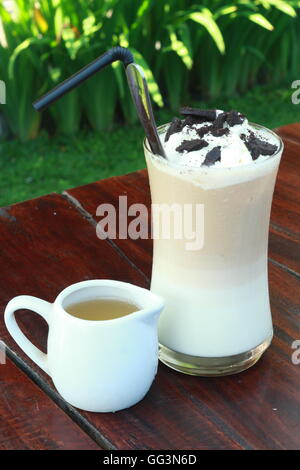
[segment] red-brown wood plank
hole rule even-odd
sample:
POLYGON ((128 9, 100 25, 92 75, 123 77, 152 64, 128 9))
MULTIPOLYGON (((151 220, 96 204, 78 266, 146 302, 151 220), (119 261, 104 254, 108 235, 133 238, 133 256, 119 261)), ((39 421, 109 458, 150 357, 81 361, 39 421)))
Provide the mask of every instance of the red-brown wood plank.
POLYGON ((296 123, 290 124, 280 127, 274 130, 282 137, 282 138, 293 141, 296 143, 300 144, 300 121, 296 123))
POLYGON ((270 228, 269 245, 269 255, 270 259, 275 261, 279 263, 289 269, 290 269, 300 276, 300 240, 298 236, 289 232, 274 224, 271 224, 270 228))
MULTIPOLYGON (((266 449, 297 449, 300 445, 300 397, 299 393, 300 379, 300 365, 292 365, 291 356, 293 351, 291 347, 293 340, 300 339, 299 308, 300 280, 270 263, 271 303, 275 327, 275 335, 273 343, 262 359, 252 368, 240 374, 221 378, 202 378, 183 375, 160 365, 157 380, 145 400, 131 409, 113 415, 106 414, 102 416, 97 415, 90 417, 95 425, 101 422, 102 429, 105 434, 115 433, 115 444, 120 448, 143 447, 146 443, 153 448, 207 448, 211 449, 220 448, 216 441, 216 430, 212 430, 209 423, 215 423, 218 433, 230 436, 235 443, 243 448, 266 449), (201 419, 202 415, 206 416, 206 422, 201 419), (124 429, 124 421, 128 425, 124 429)), ((237 448, 229 444, 227 448, 237 448)))
MULTIPOLYGON (((9 299, 20 294, 36 295, 52 302, 59 292, 68 285, 85 279, 100 278, 111 278, 123 280, 144 286, 146 282, 144 276, 139 273, 107 242, 97 239, 95 229, 90 222, 84 219, 77 209, 61 196, 52 194, 48 196, 0 210, 0 238, 2 248, 0 252, 1 275, 0 290, 0 339, 4 339, 8 345, 27 363, 33 364, 16 346, 6 330, 3 319, 4 308, 9 299)), ((21 328, 36 345, 45 351, 47 328, 46 324, 40 316, 27 311, 17 313, 21 328)), ((41 379, 49 383, 53 387, 52 383, 46 375, 36 367, 34 367, 41 379)), ((100 431, 97 439, 102 443, 100 431)))
MULTIPOLYGON (((23 293, 39 296, 47 300, 53 300, 60 290, 70 283, 89 278, 115 278, 141 285, 148 286, 148 281, 125 258, 106 241, 96 239, 95 228, 89 221, 85 220, 75 207, 58 195, 50 195, 45 197, 15 205, 3 212, 0 222, 0 235, 1 245, 6 248, 0 254, 0 261, 3 271, 0 288, 0 299, 2 310, 0 321, 0 335, 17 354, 39 374, 41 380, 53 387, 51 380, 32 363, 21 351, 7 333, 3 320, 3 312, 5 304, 11 297, 23 293)), ((206 412, 200 407, 191 410, 193 415, 189 415, 189 404, 182 402, 182 411, 178 413, 178 405, 181 401, 181 393, 174 391, 166 370, 165 380, 155 383, 153 388, 155 401, 151 392, 142 403, 128 411, 106 415, 91 413, 81 413, 90 422, 91 430, 99 441, 108 442, 108 446, 124 449, 137 448, 191 448, 195 447, 240 448, 248 444, 239 444, 239 438, 230 427, 219 430, 219 424, 212 419, 207 420, 206 412), (165 408, 164 402, 169 400, 168 396, 173 397, 169 408, 165 408), (141 414, 135 417, 135 410, 141 410, 141 414), (144 418, 144 409, 148 410, 144 418)), ((47 328, 41 318, 29 312, 18 312, 17 317, 23 330, 35 344, 45 350, 47 328)))
MULTIPOLYGON (((225 423, 232 423, 232 417, 228 409, 229 404, 235 414, 235 425, 247 443, 255 448, 297 448, 300 444, 299 438, 291 439, 288 428, 293 420, 292 426, 299 428, 294 410, 299 411, 299 402, 297 398, 297 387, 300 369, 291 363, 291 344, 294 339, 300 338, 300 333, 298 324, 300 299, 299 294, 300 289, 299 280, 271 263, 269 268, 271 299, 276 335, 271 348, 260 363, 253 369, 234 377, 211 379, 188 378, 174 372, 165 371, 186 384, 190 381, 198 386, 200 396, 194 400, 201 402, 204 392, 202 384, 206 383, 207 389, 206 396, 208 400, 220 388, 218 396, 221 416, 226 416, 225 423), (286 386, 286 392, 290 397, 289 406, 283 406, 280 411, 279 406, 273 406, 270 397, 274 396, 274 403, 282 405, 285 401, 284 379, 290 381, 291 376, 292 387, 286 386), (244 405, 240 408, 234 404, 239 401, 236 383, 244 383, 244 387, 238 391, 242 394, 244 405), (221 395, 227 391, 232 394, 232 401, 224 406, 221 395), (260 396, 261 390, 265 390, 269 393, 266 398, 260 396), (282 388, 273 390, 273 385, 280 382, 282 388), (246 401, 248 386, 251 391, 251 397, 246 401), (247 377, 247 382, 243 382, 242 377, 247 377), (241 431, 240 421, 244 423, 241 431), (260 383, 256 390, 256 381, 260 383), (274 363, 276 367, 270 367, 274 363), (261 378, 260 374, 267 379, 261 378)), ((270 257, 287 268, 300 273, 299 244, 297 237, 298 226, 292 222, 296 220, 299 195, 295 186, 295 172, 299 167, 296 159, 298 148, 293 148, 287 143, 281 166, 275 194, 276 203, 270 237, 270 257), (292 216, 280 218, 278 208, 281 198, 288 190, 289 198, 286 204, 281 204, 288 212, 290 202, 292 216)), ((118 195, 129 193, 128 203, 137 202, 149 204, 149 191, 146 170, 130 175, 130 184, 126 184, 128 176, 113 178, 90 185, 68 190, 69 194, 78 201, 88 213, 95 217, 97 205, 108 201, 117 207, 118 195)), ((149 276, 151 272, 151 259, 149 255, 151 248, 151 241, 116 240, 116 244, 124 251, 131 260, 149 276)), ((194 390, 192 385, 187 392, 194 390)), ((211 405, 215 412, 215 407, 211 405)))
MULTIPOLYGON (((237 376, 215 379, 204 379, 185 376, 174 372, 160 364, 158 377, 145 400, 131 409, 112 414, 103 414, 81 413, 113 446, 121 449, 140 448, 275 448, 284 448, 300 445, 298 438, 298 422, 294 417, 293 410, 299 407, 298 394, 300 368, 292 365, 290 358, 291 353, 290 342, 300 336, 296 321, 299 302, 296 297, 299 281, 293 276, 270 264, 272 307, 277 327, 277 336, 272 346, 263 359, 255 368, 237 376), (267 411, 271 409, 274 384, 278 383, 281 376, 288 384, 287 393, 296 399, 288 407, 285 403, 285 390, 280 388, 277 395, 277 406, 280 397, 283 408, 282 427, 278 427, 278 417, 275 412, 269 414, 267 423, 263 421, 259 424, 263 406, 267 411), (289 425, 295 431, 292 438, 288 433, 289 425), (220 402, 213 404, 211 396, 217 396, 220 402), (247 390, 252 391, 247 402, 247 390), (239 393, 244 397, 241 404, 239 393), (276 367, 269 368, 273 361, 276 367), (242 388, 237 386, 242 379, 242 388)), ((47 247, 48 259, 53 260, 53 266, 46 264, 38 283, 29 279, 27 289, 31 286, 30 292, 49 299, 63 279, 59 278, 55 287, 45 282, 64 260, 59 259, 67 252, 73 261, 66 261, 66 268, 62 274, 65 280, 71 276, 69 265, 73 265, 75 258, 80 265, 80 276, 84 277, 84 269, 92 276, 94 269, 102 269, 92 261, 98 257, 99 246, 108 244, 94 239, 94 228, 88 222, 77 217, 76 211, 56 196, 48 196, 44 202, 32 201, 25 203, 26 210, 15 206, 10 209, 10 216, 16 220, 6 220, 2 232, 2 238, 8 228, 7 224, 15 228, 21 212, 24 220, 20 221, 19 244, 26 252, 29 247, 23 236, 29 232, 31 242, 39 247, 35 256, 39 267, 47 247), (71 227, 80 226, 82 230, 74 230, 65 240, 61 224, 71 227), (57 216, 52 219, 51 234, 43 224, 43 220, 51 220, 50 214, 56 209, 57 216), (82 248, 80 259, 77 259, 78 236, 86 242, 82 248), (27 224, 38 227, 40 230, 29 231, 27 224), (46 229, 48 243, 44 246, 45 237, 42 232, 46 229), (47 211, 37 209, 36 204, 47 211)), ((119 255, 110 253, 110 275, 114 276, 115 263, 114 258, 119 259, 119 255)), ((150 272, 151 256, 145 248, 143 261, 148 267, 145 271, 150 272)), ((26 314, 29 328, 37 334, 37 321, 34 326, 29 313, 26 314)), ((136 270, 127 265, 123 274, 125 278, 136 270)), ((7 256, 11 257, 14 253, 6 239, 7 256)), ((13 295, 9 286, 2 286, 10 291, 9 297, 18 293, 18 285, 15 285, 13 295)), ((32 265, 27 265, 27 272, 22 272, 27 279, 32 265)), ((109 184, 111 193, 116 192, 110 179, 109 184)), ((21 354, 11 339, 10 344, 21 354)), ((40 330, 45 341, 46 332, 40 330)))
MULTIPOLYGON (((0 301, 3 316, 3 309, 9 298, 19 294, 37 295, 49 301, 53 301, 60 291, 71 284, 83 280, 97 278, 113 278, 119 280, 123 280, 144 286, 146 280, 135 269, 131 268, 126 259, 118 254, 114 248, 106 241, 97 239, 95 228, 79 214, 78 210, 61 196, 53 194, 4 209, 0 209, 0 240, 3 248, 0 255, 2 270, 0 289, 0 301)), ((46 325, 42 317, 26 312, 16 314, 20 318, 23 329, 30 337, 35 339, 39 347, 45 348, 45 343, 41 342, 32 325, 36 324, 42 331, 46 333, 46 325)), ((8 334, 5 330, 0 332, 6 341, 8 334)))
POLYGON ((17 367, 10 359, 6 358, 6 363, 0 366, 0 450, 45 450, 49 449, 56 450, 63 449, 86 450, 101 450, 99 446, 76 424, 36 385, 20 370, 17 367))
POLYGON ((224 418, 242 435, 244 439, 256 449, 298 449, 300 444, 299 436, 300 426, 299 416, 300 408, 300 398, 297 388, 300 381, 300 365, 292 364, 291 355, 294 350, 291 347, 293 340, 300 339, 299 308, 299 300, 300 284, 298 279, 294 276, 284 272, 278 267, 270 265, 270 283, 271 305, 275 327, 275 335, 272 345, 256 366, 238 375, 221 378, 205 379, 198 381, 194 377, 191 383, 184 382, 183 376, 177 377, 187 393, 193 393, 200 400, 224 418), (293 434, 292 428, 297 435, 293 434))
POLYGON ((300 200, 299 179, 300 157, 300 122, 286 126, 281 127, 275 130, 283 139, 285 147, 280 165, 274 195, 271 216, 269 250, 271 258, 300 274, 300 200))
MULTIPOLYGON (((118 209, 119 205, 119 196, 127 196, 127 201, 128 207, 134 203, 144 204, 148 209, 148 215, 150 212, 150 206, 151 202, 148 177, 146 169, 126 175, 117 177, 113 177, 66 191, 66 194, 78 201, 85 211, 92 216, 95 221, 99 221, 101 218, 96 216, 97 207, 103 204, 111 204, 118 209)), ((151 274, 151 268, 149 258, 152 254, 152 239, 142 239, 134 240, 117 238, 114 242, 143 273, 149 278, 151 274)), ((127 217, 129 222, 134 217, 127 217)), ((146 222, 150 222, 150 216, 146 222)))
POLYGON ((300 144, 284 139, 285 148, 280 165, 274 195, 271 216, 271 222, 279 226, 287 232, 293 234, 299 241, 300 235, 300 201, 299 180, 300 144))
MULTIPOLYGON (((271 347, 257 365, 244 373, 229 377, 210 379, 191 377, 177 373, 161 365, 155 382, 146 398, 133 408, 113 414, 98 414, 81 412, 83 416, 110 445, 121 449, 144 448, 160 449, 217 448, 286 448, 300 448, 300 397, 298 392, 300 384, 300 367, 291 363, 292 341, 300 338, 299 317, 299 279, 284 267, 297 271, 298 267, 293 250, 298 248, 297 225, 293 223, 293 217, 282 217, 277 206, 270 239, 271 257, 285 269, 269 263, 271 303, 275 326, 275 337, 271 347)), ((59 196, 52 195, 15 206, 0 213, 0 242, 5 249, 0 255, 0 260, 4 274, 0 287, 0 299, 3 304, 12 296, 22 292, 40 296, 50 300, 68 283, 91 277, 103 277, 118 278, 146 286, 148 282, 142 272, 149 278, 151 270, 151 241, 115 240, 116 249, 107 242, 96 240, 94 226, 82 217, 77 210, 59 196), (63 266, 57 276, 52 275, 63 266), (99 257, 104 263, 97 264, 99 257), (36 260, 34 264, 29 259, 36 260)), ((128 202, 150 202, 145 172, 141 172, 111 179, 68 191, 95 220, 96 207, 103 202, 115 203, 119 194, 128 194, 128 202)), ((298 149, 290 146, 282 169, 284 173, 279 181, 279 199, 288 184, 288 196, 285 209, 295 216, 297 212, 294 206, 297 195, 293 194, 294 179, 289 180, 289 175, 297 168, 296 157, 298 149)), ((45 345, 46 329, 40 320, 27 312, 22 318, 22 326, 27 331, 34 331, 31 337, 37 338, 37 331, 41 336, 38 345, 45 345)), ((0 335, 4 335, 10 346, 35 370, 39 370, 20 351, 13 341, 9 339, 0 319, 0 335)), ((41 375, 51 387, 51 382, 45 375, 41 375)))

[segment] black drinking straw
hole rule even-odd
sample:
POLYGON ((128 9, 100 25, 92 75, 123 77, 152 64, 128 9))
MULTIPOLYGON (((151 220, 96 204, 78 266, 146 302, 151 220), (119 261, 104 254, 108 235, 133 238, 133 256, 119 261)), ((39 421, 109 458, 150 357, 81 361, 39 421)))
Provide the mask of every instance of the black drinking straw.
POLYGON ((118 60, 122 61, 125 67, 134 61, 133 55, 128 49, 118 46, 111 49, 80 70, 76 73, 58 85, 46 94, 34 102, 33 106, 37 111, 41 111, 64 95, 100 70, 118 60))
POLYGON ((37 111, 41 111, 77 86, 100 70, 109 65, 117 60, 121 60, 125 66, 127 78, 131 93, 138 115, 143 126, 151 149, 154 154, 158 154, 165 158, 165 153, 157 131, 147 84, 143 69, 134 63, 134 59, 132 54, 128 49, 118 46, 111 49, 67 79, 43 96, 34 102, 33 106, 37 111))

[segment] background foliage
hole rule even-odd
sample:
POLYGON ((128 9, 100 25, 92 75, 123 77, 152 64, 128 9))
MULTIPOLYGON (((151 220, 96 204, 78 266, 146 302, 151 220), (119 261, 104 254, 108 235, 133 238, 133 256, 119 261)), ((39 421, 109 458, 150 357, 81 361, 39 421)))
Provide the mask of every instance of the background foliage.
MULTIPOLYGON (((55 191, 60 192, 69 188, 85 184, 114 175, 120 175, 146 167, 142 146, 144 134, 142 127, 138 124, 129 126, 116 126, 113 132, 100 131, 96 133, 85 129, 73 136, 68 136, 60 134, 50 137, 46 131, 42 130, 37 138, 24 144, 17 139, 10 139, 0 143, 0 206, 6 205, 55 191)), ((223 109, 237 109, 248 116, 253 122, 257 122, 269 128, 273 128, 290 123, 299 121, 299 105, 293 105, 291 99, 292 90, 289 83, 281 88, 275 88, 270 85, 258 86, 241 96, 198 102, 193 102, 195 106, 212 108, 217 106, 223 109)), ((173 113, 165 109, 156 110, 157 123, 162 124, 170 121, 173 113)))
POLYGON ((88 126, 98 131, 110 129, 118 119, 134 125, 136 117, 121 64, 117 64, 97 75, 41 115, 35 112, 31 103, 44 92, 114 45, 130 46, 136 61, 146 70, 151 95, 156 104, 177 111, 180 104, 202 99, 222 99, 240 94, 258 83, 271 83, 275 85, 285 80, 299 76, 300 68, 299 17, 300 1, 268 0, 240 1, 204 0, 199 3, 192 0, 171 0, 167 1, 137 0, 15 0, 15 8, 10 15, 4 6, 4 1, 0 0, 0 78, 7 83, 7 104, 1 107, 11 133, 24 141, 37 135, 41 127, 67 134, 76 134, 81 126, 88 126))

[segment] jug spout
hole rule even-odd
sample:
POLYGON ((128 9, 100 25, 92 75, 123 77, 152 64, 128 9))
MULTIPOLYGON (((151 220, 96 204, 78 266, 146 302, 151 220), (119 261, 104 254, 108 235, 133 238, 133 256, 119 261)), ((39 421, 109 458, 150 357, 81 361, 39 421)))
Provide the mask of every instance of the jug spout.
POLYGON ((148 324, 155 325, 165 305, 163 298, 145 289, 143 296, 142 302, 139 303, 142 309, 138 312, 139 316, 139 319, 143 322, 148 324))

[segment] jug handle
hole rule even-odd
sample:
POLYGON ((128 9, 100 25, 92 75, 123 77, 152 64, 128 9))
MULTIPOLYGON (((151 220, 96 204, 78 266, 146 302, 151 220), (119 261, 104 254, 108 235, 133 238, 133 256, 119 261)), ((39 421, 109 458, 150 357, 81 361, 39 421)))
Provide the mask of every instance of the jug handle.
POLYGON ((33 311, 42 316, 49 325, 49 315, 52 304, 41 299, 32 296, 22 295, 14 298, 8 303, 5 310, 4 319, 7 329, 20 348, 45 372, 50 375, 47 363, 47 355, 34 345, 23 333, 17 323, 15 317, 15 311, 21 309, 28 309, 33 311))

